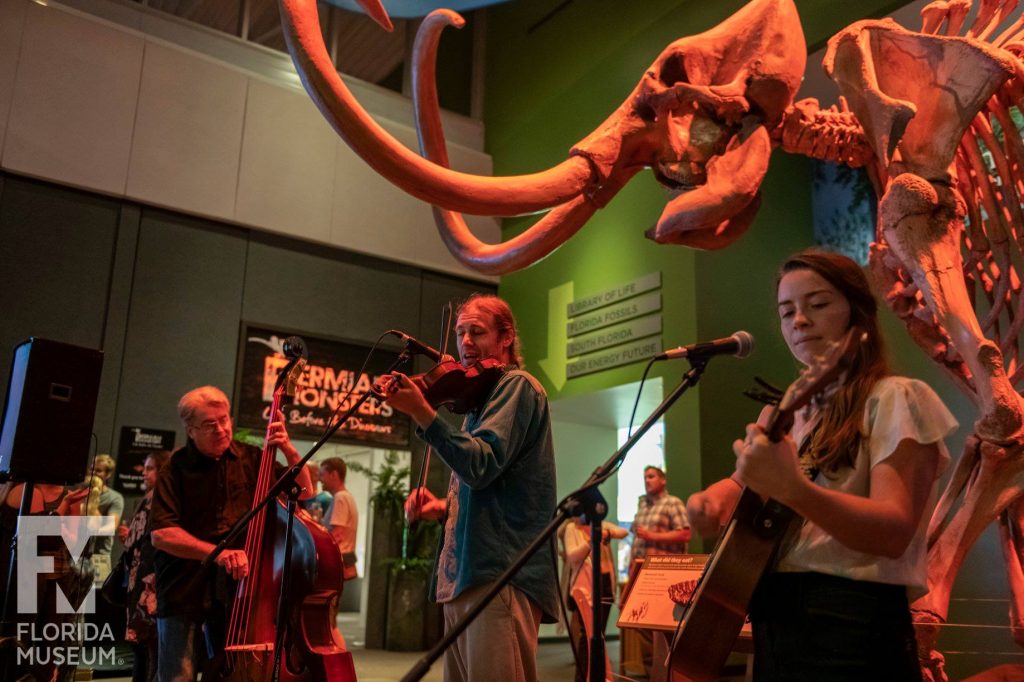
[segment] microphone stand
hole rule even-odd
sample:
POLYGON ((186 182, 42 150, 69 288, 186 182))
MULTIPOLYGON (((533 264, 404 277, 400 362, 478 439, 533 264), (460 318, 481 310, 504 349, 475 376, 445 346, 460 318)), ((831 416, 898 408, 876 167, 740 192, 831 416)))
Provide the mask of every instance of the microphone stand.
MULTIPOLYGON (((386 397, 375 385, 371 390, 367 392, 338 419, 332 424, 306 454, 297 462, 288 468, 271 487, 264 498, 236 522, 229 532, 200 564, 204 568, 214 561, 249 524, 254 517, 283 493, 288 497, 288 517, 283 558, 285 568, 282 573, 278 612, 275 627, 276 634, 274 648, 272 682, 279 679, 285 632, 288 620, 287 602, 290 592, 290 572, 287 568, 292 556, 292 527, 295 509, 301 490, 295 480, 311 458, 358 409, 362 404, 372 397, 384 401, 386 397)), ((390 373, 413 356, 407 346, 385 372, 390 373)))
MULTIPOLYGON (((14 628, 16 617, 9 618, 9 610, 12 604, 11 597, 15 583, 15 574, 18 562, 17 553, 19 539, 22 533, 22 520, 31 514, 31 507, 34 495, 35 482, 30 479, 24 482, 15 531, 12 537, 9 549, 9 556, 7 578, 4 593, 2 612, 2 629, 0 636, 15 635, 14 628)), ((28 589, 28 586, 18 586, 23 590, 28 589)))
POLYGON ((429 671, 431 666, 485 608, 489 603, 544 543, 548 542, 564 521, 583 512, 591 522, 591 554, 593 581, 592 615, 594 626, 591 638, 589 677, 590 682, 603 682, 605 678, 605 650, 603 629, 599 632, 601 600, 600 569, 600 522, 606 514, 607 506, 597 487, 616 471, 628 452, 688 389, 697 384, 707 365, 708 357, 689 358, 691 367, 672 391, 623 445, 600 467, 594 471, 580 489, 566 497, 565 501, 559 506, 553 519, 494 582, 488 590, 433 648, 429 651, 401 678, 401 682, 414 682, 421 679, 429 671))
POLYGON ((601 556, 602 546, 602 524, 607 512, 607 504, 596 483, 574 493, 575 499, 582 508, 570 509, 568 513, 574 516, 581 513, 590 524, 591 562, 591 587, 592 591, 591 606, 591 635, 588 648, 589 655, 588 678, 591 682, 602 682, 606 679, 605 660, 605 640, 603 616, 603 593, 601 556))

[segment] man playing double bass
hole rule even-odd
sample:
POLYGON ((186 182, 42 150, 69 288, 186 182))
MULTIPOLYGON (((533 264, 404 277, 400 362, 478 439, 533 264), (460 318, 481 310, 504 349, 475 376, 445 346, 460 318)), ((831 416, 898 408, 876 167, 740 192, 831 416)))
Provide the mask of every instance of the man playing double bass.
MULTIPOLYGON (((178 413, 188 435, 187 445, 174 453, 162 471, 153 497, 152 534, 156 571, 158 648, 158 679, 162 682, 181 682, 195 680, 200 668, 204 668, 203 680, 216 679, 203 652, 211 652, 215 659, 223 650, 223 635, 237 581, 248 573, 249 559, 243 549, 229 548, 216 557, 216 565, 203 568, 201 562, 253 504, 261 450, 234 440, 229 400, 221 390, 207 385, 184 394, 178 404, 178 413)), ((279 448, 291 465, 301 460, 285 429, 281 413, 269 428, 268 443, 279 448)), ((296 479, 305 500, 313 495, 313 487, 305 468, 296 479)), ((237 540, 238 548, 245 542, 244 532, 237 540)))
MULTIPOLYGON (((537 380, 523 370, 515 321, 507 303, 496 296, 475 295, 459 308, 455 327, 460 361, 467 368, 485 359, 496 359, 509 367, 481 406, 468 414, 461 429, 441 420, 415 384, 406 376, 395 372, 389 403, 415 420, 418 434, 453 469, 446 501, 435 497, 423 488, 413 491, 405 505, 410 518, 444 518, 431 597, 443 604, 446 628, 457 622, 547 524, 555 509, 555 469, 547 395, 537 380)), ((525 682, 536 680, 536 647, 540 621, 555 622, 557 610, 557 581, 552 565, 552 546, 547 543, 527 563, 445 653, 445 682, 498 679, 525 682)))

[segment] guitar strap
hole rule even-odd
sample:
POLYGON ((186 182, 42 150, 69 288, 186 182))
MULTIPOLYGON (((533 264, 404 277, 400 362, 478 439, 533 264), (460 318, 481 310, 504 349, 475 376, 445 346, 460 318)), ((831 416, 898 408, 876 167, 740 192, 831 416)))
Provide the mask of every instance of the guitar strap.
MULTIPOLYGON (((798 448, 799 466, 808 479, 813 481, 817 476, 819 469, 815 455, 810 449, 811 444, 821 425, 820 413, 816 416, 817 420, 813 427, 807 431, 800 441, 798 448)), ((785 536, 779 544, 775 557, 772 563, 772 569, 776 566, 779 560, 788 553, 800 534, 802 528, 807 521, 801 517, 798 523, 792 523, 786 532, 785 536)))
MULTIPOLYGON (((811 443, 821 424, 820 415, 814 426, 807 431, 801 439, 798 448, 799 465, 801 470, 808 479, 813 481, 817 476, 819 469, 817 465, 817 459, 810 450, 811 443)), ((802 528, 807 520, 803 518, 798 516, 798 522, 792 523, 786 531, 784 538, 780 541, 771 565, 770 570, 774 569, 780 559, 788 553, 799 536, 802 528)))

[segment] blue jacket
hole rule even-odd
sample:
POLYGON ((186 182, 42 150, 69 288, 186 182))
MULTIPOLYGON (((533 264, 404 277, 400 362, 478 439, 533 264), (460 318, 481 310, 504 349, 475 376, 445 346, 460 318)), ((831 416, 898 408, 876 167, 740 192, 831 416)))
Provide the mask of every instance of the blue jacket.
MULTIPOLYGON (((468 588, 495 580, 552 520, 556 503, 555 466, 548 401, 544 390, 534 377, 522 370, 510 370, 499 381, 478 413, 469 413, 461 430, 436 417, 425 431, 417 430, 417 434, 430 445, 453 471, 453 481, 431 587, 431 597, 437 600, 439 572, 454 591, 448 597, 453 598, 468 588)), ((544 622, 557 622, 557 580, 553 564, 553 542, 543 545, 511 581, 543 610, 544 622)))

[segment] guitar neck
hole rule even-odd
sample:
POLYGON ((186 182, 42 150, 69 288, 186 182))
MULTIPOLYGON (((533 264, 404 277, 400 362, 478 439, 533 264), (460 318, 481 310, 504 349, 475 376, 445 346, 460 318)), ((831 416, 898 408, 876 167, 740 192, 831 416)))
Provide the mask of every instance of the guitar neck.
POLYGON ((771 441, 775 443, 780 442, 792 429, 794 422, 794 412, 791 410, 783 409, 776 406, 772 410, 765 427, 766 434, 771 441))

